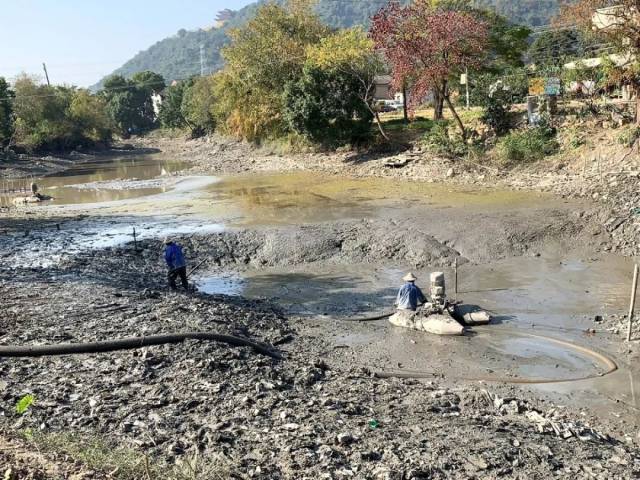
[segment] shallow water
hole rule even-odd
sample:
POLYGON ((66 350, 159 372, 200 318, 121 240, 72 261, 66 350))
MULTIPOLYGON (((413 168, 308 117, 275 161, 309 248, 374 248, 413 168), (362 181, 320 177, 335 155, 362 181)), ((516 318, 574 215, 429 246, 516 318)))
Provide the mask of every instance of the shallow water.
POLYGON ((165 181, 171 174, 181 170, 185 167, 185 163, 164 160, 152 155, 99 159, 77 165, 59 175, 34 179, 42 193, 55 198, 46 204, 59 205, 97 203, 133 199, 165 192, 171 189, 170 184, 165 186, 165 181), (88 188, 74 188, 95 182, 110 182, 104 186, 97 184, 88 188), (140 182, 134 188, 128 188, 125 181, 134 179, 140 182), (146 188, 143 181, 157 179, 158 181, 150 183, 146 188))
MULTIPOLYGON (((145 156, 93 162, 70 170, 65 175, 37 180, 42 191, 57 198, 49 204, 73 213, 83 209, 98 220, 83 222, 83 230, 65 241, 64 249, 98 248, 132 241, 131 230, 135 225, 140 238, 156 238, 168 233, 189 233, 219 231, 230 226, 294 225, 379 216, 417 206, 441 211, 445 219, 448 207, 471 211, 514 209, 562 203, 557 197, 529 192, 461 189, 442 184, 410 182, 376 178, 356 179, 306 172, 182 178, 175 182, 169 175, 183 167, 178 163, 145 156), (76 185, 110 181, 86 189, 76 185)), ((538 257, 519 257, 478 265, 461 266, 458 297, 498 313, 493 336, 480 335, 458 339, 442 339, 387 328, 384 321, 369 330, 337 334, 335 341, 346 346, 379 345, 388 353, 383 364, 405 364, 415 368, 448 368, 457 363, 460 369, 475 367, 478 373, 503 373, 519 377, 568 378, 575 374, 598 370, 591 359, 551 344, 501 333, 501 328, 516 328, 580 342, 584 340, 584 330, 592 327, 595 314, 618 312, 626 305, 631 261, 611 255, 590 259, 567 257, 563 252, 549 251, 538 257)), ((400 277, 412 265, 399 265, 389 269, 365 264, 340 267, 277 269, 244 272, 241 276, 227 272, 203 272, 198 280, 202 292, 275 299, 292 313, 311 318, 358 317, 390 309, 400 277)), ((637 407, 632 376, 625 369, 602 379, 563 385, 555 390, 543 385, 536 387, 550 392, 586 395, 596 392, 608 397, 617 395, 637 407)), ((33 254, 54 259, 55 252, 45 250, 33 254)), ((422 279, 428 278, 429 269, 417 273, 422 279)), ((451 271, 446 271, 451 295, 451 271)))

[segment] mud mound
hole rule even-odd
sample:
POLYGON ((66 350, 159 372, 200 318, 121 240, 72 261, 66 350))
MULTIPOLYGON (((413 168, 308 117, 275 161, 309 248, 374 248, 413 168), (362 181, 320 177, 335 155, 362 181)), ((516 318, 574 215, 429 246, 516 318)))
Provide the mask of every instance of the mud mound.
POLYGON ((396 228, 388 223, 377 221, 360 221, 348 223, 310 225, 297 228, 268 228, 264 229, 226 232, 208 236, 196 237, 191 241, 190 247, 195 251, 213 258, 217 264, 222 266, 237 265, 249 265, 255 267, 286 266, 320 262, 349 264, 353 263, 399 261, 419 266, 430 265, 447 265, 452 263, 457 252, 443 244, 431 236, 408 228, 396 228))

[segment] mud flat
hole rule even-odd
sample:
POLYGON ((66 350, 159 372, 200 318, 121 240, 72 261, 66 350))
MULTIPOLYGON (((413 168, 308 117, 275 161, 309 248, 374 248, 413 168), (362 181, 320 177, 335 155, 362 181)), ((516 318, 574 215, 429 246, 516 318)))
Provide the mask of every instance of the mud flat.
MULTIPOLYGON (((237 175, 180 180, 168 189, 125 198, 83 197, 85 190, 71 185, 145 178, 137 171, 105 178, 65 178, 69 196, 59 204, 6 211, 0 219, 0 293, 5 311, 0 319, 0 343, 28 345, 91 341, 189 331, 226 333, 266 343, 284 354, 282 361, 256 355, 252 350, 202 342, 96 355, 0 360, 0 431, 6 444, 72 455, 82 471, 93 460, 81 454, 83 445, 120 446, 91 466, 94 477, 141 478, 184 478, 185 463, 200 469, 195 478, 430 478, 538 478, 559 477, 632 478, 640 474, 635 396, 621 389, 632 357, 618 349, 618 337, 594 324, 595 315, 619 314, 626 290, 627 259, 595 252, 607 238, 590 203, 527 192, 515 192, 305 173, 237 175), (455 259, 461 267, 460 296, 499 313, 490 333, 478 329, 459 339, 441 339, 395 329, 383 321, 362 323, 347 320, 388 309, 401 273, 411 268, 423 278, 434 268, 450 273, 455 259), (159 237, 169 233, 184 245, 191 265, 206 262, 194 278, 206 292, 191 294, 166 292, 159 237), (529 337, 530 333, 567 340, 609 355, 617 361, 621 376, 597 378, 604 369, 591 358, 529 337), (521 386, 503 380, 530 378, 567 380, 592 375, 590 383, 521 386), (431 374, 419 380, 378 378, 375 373, 401 370, 431 374), (37 401, 22 415, 14 405, 28 393, 37 401), (134 245, 129 230, 135 226, 140 235, 134 245)), ((27 467, 5 446, 0 458, 17 469, 27 467)))

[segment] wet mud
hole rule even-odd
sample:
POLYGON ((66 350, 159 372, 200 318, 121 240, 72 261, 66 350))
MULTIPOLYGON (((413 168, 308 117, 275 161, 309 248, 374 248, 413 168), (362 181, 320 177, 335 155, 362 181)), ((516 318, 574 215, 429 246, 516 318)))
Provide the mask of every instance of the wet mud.
POLYGON ((170 171, 180 165, 144 159, 123 171, 117 166, 45 180, 43 187, 61 192, 60 202, 0 213, 0 284, 6 312, 0 324, 0 343, 13 344, 77 342, 200 329, 238 335, 273 345, 286 354, 281 363, 254 357, 250 351, 200 343, 146 349, 142 352, 19 361, 0 359, 2 411, 6 420, 0 427, 7 435, 44 424, 44 432, 66 431, 107 436, 170 464, 195 453, 223 452, 231 471, 257 478, 297 478, 315 471, 334 471, 334 478, 467 478, 479 475, 538 478, 554 474, 606 474, 613 478, 629 478, 639 463, 635 437, 628 434, 627 424, 634 424, 635 391, 626 393, 630 371, 624 360, 615 374, 580 382, 518 386, 490 379, 570 379, 605 374, 604 366, 591 356, 540 337, 558 338, 618 357, 616 334, 594 326, 595 315, 620 314, 627 292, 628 259, 595 252, 605 236, 589 204, 534 193, 487 190, 455 190, 439 184, 331 177, 308 173, 174 178, 170 171), (384 321, 361 323, 346 320, 390 310, 401 275, 411 269, 424 280, 432 270, 445 271, 451 296, 454 260, 459 264, 458 298, 490 309, 497 317, 493 325, 457 338, 442 338, 398 329, 384 321), (193 277, 200 294, 166 293, 160 238, 169 234, 184 245, 190 265, 205 264, 193 277), (432 380, 375 379, 375 372, 410 371, 432 373, 432 380), (10 408, 27 391, 43 400, 26 416, 17 416, 10 408), (544 399, 569 405, 566 411, 550 413, 544 399))

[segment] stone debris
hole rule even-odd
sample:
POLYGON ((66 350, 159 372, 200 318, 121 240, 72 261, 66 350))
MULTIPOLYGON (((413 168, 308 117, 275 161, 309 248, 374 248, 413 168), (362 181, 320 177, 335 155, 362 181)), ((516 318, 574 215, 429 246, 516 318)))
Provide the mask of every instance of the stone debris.
POLYGON ((600 433, 593 429, 578 422, 569 420, 566 415, 561 414, 559 410, 553 409, 545 413, 530 406, 527 402, 516 399, 506 399, 485 390, 481 391, 498 412, 507 415, 522 415, 534 425, 537 432, 542 433, 549 433, 566 440, 570 438, 576 438, 582 441, 588 441, 604 443, 611 443, 612 439, 607 435, 600 433))

